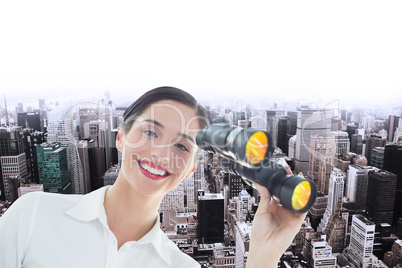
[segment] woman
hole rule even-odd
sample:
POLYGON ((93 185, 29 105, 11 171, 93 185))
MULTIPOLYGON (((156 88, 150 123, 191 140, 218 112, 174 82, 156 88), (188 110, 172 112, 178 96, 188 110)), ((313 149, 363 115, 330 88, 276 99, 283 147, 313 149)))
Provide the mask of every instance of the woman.
MULTIPOLYGON (((195 143, 196 133, 208 123, 205 111, 192 96, 181 90, 170 87, 161 87, 147 92, 131 105, 124 114, 122 123, 117 134, 116 145, 123 157, 120 173, 114 185, 104 187, 86 195, 61 195, 45 193, 32 193, 17 200, 0 220, 0 267, 199 267, 198 263, 178 249, 163 233, 159 227, 158 209, 165 194, 179 185, 182 180, 192 175, 196 169, 198 148, 195 143)), ((260 205, 254 220, 247 263, 247 267, 276 267, 278 261, 300 228, 304 215, 296 215, 270 199, 269 191, 264 187, 256 185, 261 195, 260 205)))

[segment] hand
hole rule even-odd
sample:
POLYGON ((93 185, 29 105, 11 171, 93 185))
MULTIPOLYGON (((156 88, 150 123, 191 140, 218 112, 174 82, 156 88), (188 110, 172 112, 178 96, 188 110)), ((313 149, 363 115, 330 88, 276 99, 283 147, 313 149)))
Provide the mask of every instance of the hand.
MULTIPOLYGON (((285 251, 291 244, 295 236, 299 231, 306 214, 297 214, 281 206, 281 204, 275 200, 271 199, 270 193, 267 188, 256 183, 255 186, 259 192, 261 197, 258 209, 254 218, 250 241, 250 246, 247 261, 247 268, 264 267, 277 267, 277 264, 280 258, 285 251)), ((293 175, 293 174, 289 167, 286 171, 288 175, 293 175)))

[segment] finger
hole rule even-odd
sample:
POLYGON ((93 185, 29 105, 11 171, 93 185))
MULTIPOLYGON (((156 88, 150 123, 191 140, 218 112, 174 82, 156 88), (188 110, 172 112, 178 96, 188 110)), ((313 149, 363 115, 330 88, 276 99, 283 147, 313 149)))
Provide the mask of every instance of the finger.
POLYGON ((260 197, 261 197, 258 210, 257 209, 257 213, 262 213, 267 211, 270 205, 271 197, 271 196, 267 188, 257 183, 254 183, 255 188, 259 191, 260 197))
POLYGON ((293 173, 290 167, 291 166, 286 166, 285 169, 287 175, 293 175, 293 173))
POLYGON ((303 173, 301 172, 300 171, 298 175, 304 177, 303 173))

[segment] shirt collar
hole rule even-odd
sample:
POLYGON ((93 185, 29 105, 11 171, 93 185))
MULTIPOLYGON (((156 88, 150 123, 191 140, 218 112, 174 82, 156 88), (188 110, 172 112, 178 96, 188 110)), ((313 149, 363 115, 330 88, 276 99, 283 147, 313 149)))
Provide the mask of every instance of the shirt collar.
MULTIPOLYGON (((82 196, 75 206, 65 212, 67 214, 76 219, 81 221, 88 222, 92 220, 99 219, 102 224, 108 229, 107 219, 104 207, 104 200, 105 194, 110 185, 109 185, 82 196)), ((166 243, 165 241, 166 237, 163 232, 160 228, 160 218, 158 213, 156 221, 154 225, 150 231, 139 240, 137 242, 141 244, 152 244, 161 257, 164 261, 171 265, 170 257, 167 251, 166 243)))
POLYGON ((154 225, 150 231, 139 240, 138 239, 138 243, 142 243, 146 244, 147 243, 151 243, 162 258, 163 260, 167 262, 170 267, 171 263, 170 257, 167 251, 167 247, 165 241, 166 237, 162 230, 160 228, 160 220, 159 213, 156 220, 156 221, 154 225))

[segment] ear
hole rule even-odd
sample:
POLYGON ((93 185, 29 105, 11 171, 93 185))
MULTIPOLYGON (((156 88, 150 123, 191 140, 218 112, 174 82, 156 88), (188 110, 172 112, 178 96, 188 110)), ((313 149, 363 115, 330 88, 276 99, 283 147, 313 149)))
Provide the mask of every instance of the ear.
POLYGON ((121 150, 123 143, 123 136, 121 128, 121 126, 119 126, 118 131, 116 137, 116 146, 119 152, 120 150, 121 152, 121 150))

